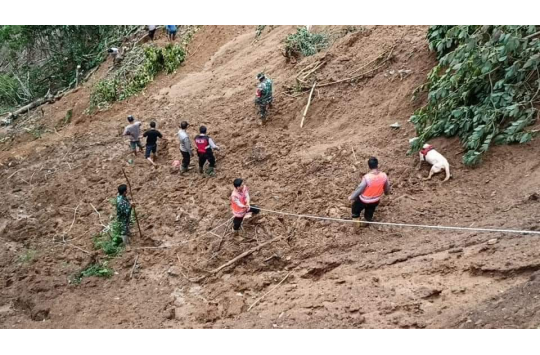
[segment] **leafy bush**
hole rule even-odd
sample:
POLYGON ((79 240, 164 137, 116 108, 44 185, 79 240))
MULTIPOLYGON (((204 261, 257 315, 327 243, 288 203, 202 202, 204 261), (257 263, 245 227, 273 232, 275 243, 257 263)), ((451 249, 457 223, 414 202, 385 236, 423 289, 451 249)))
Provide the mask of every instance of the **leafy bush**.
POLYGON ((304 27, 298 27, 296 33, 288 35, 285 41, 284 55, 288 58, 298 58, 301 56, 310 56, 315 54, 327 47, 329 42, 327 34, 315 33, 310 32, 304 27))
POLYGON ((110 79, 105 79, 98 82, 93 89, 92 93, 90 97, 90 106, 99 109, 103 109, 107 107, 109 103, 116 101, 118 98, 118 81, 114 78, 110 79))
POLYGON ((123 241, 121 237, 122 233, 122 228, 120 223, 116 220, 110 223, 108 232, 103 232, 94 236, 93 240, 95 249, 101 249, 105 254, 109 256, 114 257, 118 255, 124 250, 123 241))
POLYGON ((111 78, 107 78, 98 82, 91 93, 89 111, 91 112, 97 109, 106 109, 110 103, 124 100, 141 92, 164 68, 167 73, 173 73, 182 63, 185 59, 185 51, 182 46, 169 44, 164 49, 156 46, 136 47, 126 54, 121 67, 116 70, 111 78))
POLYGON ((185 59, 186 54, 184 49, 179 46, 173 46, 169 44, 163 49, 163 53, 164 63, 165 69, 168 74, 173 73, 182 63, 185 59))
POLYGON ((85 269, 73 276, 72 281, 75 284, 80 284, 83 278, 92 276, 108 278, 114 274, 114 270, 108 267, 107 262, 101 263, 95 263, 90 265, 85 269))
POLYGON ((428 32, 428 37, 431 49, 436 51, 440 62, 428 73, 428 81, 420 88, 429 90, 427 105, 414 113, 410 120, 416 127, 417 139, 411 142, 411 152, 417 152, 427 140, 440 136, 450 137, 458 135, 466 152, 462 161, 467 165, 474 165, 480 162, 483 154, 494 144, 526 143, 532 139, 535 132, 526 129, 536 121, 537 110, 534 106, 538 103, 540 87, 540 40, 536 38, 537 26, 431 26, 428 32))

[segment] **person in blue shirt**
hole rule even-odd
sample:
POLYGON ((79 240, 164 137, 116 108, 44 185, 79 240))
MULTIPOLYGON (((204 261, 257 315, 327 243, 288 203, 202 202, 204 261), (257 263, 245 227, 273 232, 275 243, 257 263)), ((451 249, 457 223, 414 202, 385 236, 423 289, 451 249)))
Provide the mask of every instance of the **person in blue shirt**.
POLYGON ((169 40, 174 41, 176 36, 177 30, 177 26, 175 25, 166 25, 166 28, 168 35, 169 40))

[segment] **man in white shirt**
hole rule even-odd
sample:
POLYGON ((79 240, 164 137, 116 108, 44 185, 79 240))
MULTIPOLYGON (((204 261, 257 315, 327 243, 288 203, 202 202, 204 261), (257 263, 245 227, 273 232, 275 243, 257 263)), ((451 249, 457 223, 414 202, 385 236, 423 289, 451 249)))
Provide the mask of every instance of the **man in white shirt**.
POLYGON ((186 121, 182 121, 180 125, 180 129, 178 132, 178 137, 180 144, 180 151, 183 158, 182 162, 181 173, 187 172, 189 164, 190 164, 190 160, 193 155, 191 144, 189 137, 186 130, 189 125, 186 121))

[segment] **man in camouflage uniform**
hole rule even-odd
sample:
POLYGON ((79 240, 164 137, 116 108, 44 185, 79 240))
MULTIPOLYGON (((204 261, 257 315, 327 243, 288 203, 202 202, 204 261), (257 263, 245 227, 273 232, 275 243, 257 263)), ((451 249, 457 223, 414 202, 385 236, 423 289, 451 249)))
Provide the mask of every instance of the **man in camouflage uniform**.
POLYGON ((257 76, 259 83, 257 87, 256 95, 255 104, 259 106, 259 111, 261 118, 260 124, 263 125, 266 123, 267 110, 271 105, 273 100, 272 93, 272 80, 266 77, 264 73, 259 73, 257 76))
POLYGON ((122 236, 122 241, 125 245, 129 243, 130 228, 130 224, 132 207, 134 207, 134 204, 130 203, 127 197, 127 186, 124 184, 118 186, 118 195, 116 200, 117 220, 120 223, 122 236))

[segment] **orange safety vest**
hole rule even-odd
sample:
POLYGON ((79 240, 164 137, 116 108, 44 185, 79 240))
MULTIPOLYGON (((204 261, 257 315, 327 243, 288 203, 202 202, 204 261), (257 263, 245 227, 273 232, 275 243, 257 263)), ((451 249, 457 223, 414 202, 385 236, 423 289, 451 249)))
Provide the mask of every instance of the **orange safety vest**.
POLYGON ((380 171, 377 175, 370 172, 364 176, 367 186, 363 192, 360 196, 360 200, 364 203, 370 204, 378 202, 384 193, 384 187, 387 181, 387 175, 380 171))
POLYGON ((244 187, 241 192, 238 192, 235 188, 233 191, 230 198, 232 212, 235 217, 244 217, 247 211, 246 207, 241 207, 237 205, 234 201, 235 198, 238 198, 241 204, 245 206, 247 205, 247 201, 248 191, 247 187, 244 187))

